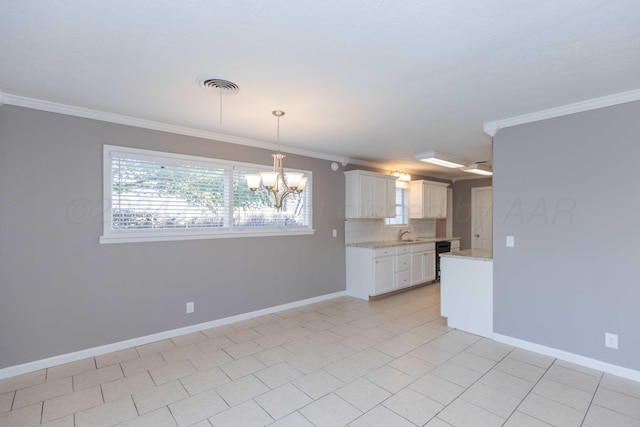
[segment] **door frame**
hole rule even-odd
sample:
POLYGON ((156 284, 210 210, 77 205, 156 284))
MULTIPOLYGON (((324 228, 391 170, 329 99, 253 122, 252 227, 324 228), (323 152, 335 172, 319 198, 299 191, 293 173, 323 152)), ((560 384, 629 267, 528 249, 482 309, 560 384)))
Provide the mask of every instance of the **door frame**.
MULTIPOLYGON (((493 211, 493 186, 485 186, 483 187, 475 187, 471 188, 471 218, 470 243, 471 243, 470 247, 473 248, 474 244, 474 232, 476 228, 475 212, 476 204, 476 200, 477 196, 476 195, 477 191, 491 190, 492 194, 491 202, 492 213, 493 211)), ((493 236, 491 236, 491 245, 493 249, 493 236)), ((491 217, 491 222, 493 219, 493 214, 491 217)), ((493 230, 493 224, 492 227, 493 230)))

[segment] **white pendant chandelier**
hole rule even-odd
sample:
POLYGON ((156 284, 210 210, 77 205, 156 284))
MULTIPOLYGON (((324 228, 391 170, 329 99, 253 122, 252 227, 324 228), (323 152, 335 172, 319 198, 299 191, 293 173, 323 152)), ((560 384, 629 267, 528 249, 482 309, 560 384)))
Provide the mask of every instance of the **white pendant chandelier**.
POLYGON ((247 184, 250 190, 254 193, 259 190, 265 190, 272 194, 274 201, 274 206, 278 211, 282 209, 285 199, 291 195, 299 195, 304 189, 307 179, 303 173, 291 172, 284 173, 283 160, 286 156, 280 152, 280 117, 284 116, 286 112, 276 110, 271 113, 277 117, 277 153, 271 155, 274 158, 273 171, 268 171, 246 175, 247 184))

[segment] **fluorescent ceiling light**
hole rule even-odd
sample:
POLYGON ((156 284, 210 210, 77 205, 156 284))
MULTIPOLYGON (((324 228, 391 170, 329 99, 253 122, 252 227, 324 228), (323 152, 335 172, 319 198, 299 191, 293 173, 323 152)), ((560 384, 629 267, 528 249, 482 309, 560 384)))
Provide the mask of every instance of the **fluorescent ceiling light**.
POLYGON ((450 168, 460 168, 465 166, 465 162, 452 156, 435 151, 430 151, 428 152, 420 153, 413 156, 418 160, 450 168))
POLYGON ((465 172, 472 173, 485 176, 492 176, 492 171, 490 167, 486 165, 477 163, 474 163, 467 166, 460 169, 465 172))

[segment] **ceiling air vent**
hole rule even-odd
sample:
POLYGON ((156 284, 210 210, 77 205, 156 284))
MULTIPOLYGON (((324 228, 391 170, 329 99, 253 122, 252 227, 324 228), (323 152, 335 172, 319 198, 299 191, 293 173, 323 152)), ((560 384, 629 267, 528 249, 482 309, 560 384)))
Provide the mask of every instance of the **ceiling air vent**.
POLYGON ((239 90, 238 85, 228 80, 222 78, 207 76, 199 76, 197 80, 198 85, 202 87, 206 90, 208 90, 230 94, 236 94, 239 90))

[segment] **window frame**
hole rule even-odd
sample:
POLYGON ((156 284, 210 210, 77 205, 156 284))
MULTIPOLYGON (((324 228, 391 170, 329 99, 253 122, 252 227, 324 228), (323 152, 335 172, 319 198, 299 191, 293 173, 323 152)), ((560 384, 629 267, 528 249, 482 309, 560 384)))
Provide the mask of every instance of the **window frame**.
POLYGON ((271 236, 282 236, 311 235, 315 233, 313 226, 313 180, 311 171, 289 168, 285 170, 304 173, 308 180, 302 196, 305 197, 305 209, 307 209, 308 225, 294 226, 235 227, 233 215, 234 206, 233 177, 235 169, 247 169, 270 170, 273 165, 263 165, 225 160, 206 157, 104 144, 103 149, 103 227, 102 234, 99 239, 100 244, 144 242, 232 238, 271 236), (193 228, 182 228, 138 229, 116 230, 112 229, 112 157, 115 153, 137 157, 145 157, 160 162, 164 160, 171 163, 177 163, 182 162, 188 164, 224 168, 227 175, 227 211, 226 226, 218 228, 199 227, 193 228))
MULTIPOLYGON (((403 207, 404 209, 404 216, 406 219, 406 223, 392 223, 390 222, 396 220, 397 216, 392 218, 385 218, 385 227, 405 227, 409 225, 409 208, 408 210, 409 204, 409 188, 408 183, 397 181, 395 191, 402 190, 406 191, 405 203, 403 207)), ((393 208, 397 210, 398 204, 395 204, 393 208)), ((395 198, 397 202, 397 193, 395 198)))

